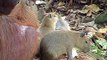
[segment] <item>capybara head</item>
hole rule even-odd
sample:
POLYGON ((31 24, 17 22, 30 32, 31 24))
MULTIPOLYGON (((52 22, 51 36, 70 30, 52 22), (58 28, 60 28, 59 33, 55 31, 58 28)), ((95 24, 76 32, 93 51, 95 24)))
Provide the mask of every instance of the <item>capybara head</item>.
POLYGON ((83 52, 85 52, 89 51, 90 46, 88 40, 87 39, 83 37, 79 37, 77 41, 76 46, 80 48, 83 52))

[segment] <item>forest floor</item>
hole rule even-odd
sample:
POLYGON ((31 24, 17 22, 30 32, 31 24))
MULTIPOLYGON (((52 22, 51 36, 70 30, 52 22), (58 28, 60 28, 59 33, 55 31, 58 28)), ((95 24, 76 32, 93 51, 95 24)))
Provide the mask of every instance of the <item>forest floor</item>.
MULTIPOLYGON (((107 3, 93 3, 95 2, 87 3, 82 3, 84 2, 77 3, 79 2, 70 3, 62 1, 58 0, 60 1, 53 2, 52 6, 50 6, 49 10, 48 10, 46 11, 50 11, 50 10, 58 13, 63 17, 63 16, 67 17, 65 19, 69 24, 69 25, 71 28, 71 30, 82 32, 84 30, 85 30, 87 34, 87 38, 88 36, 91 40, 92 38, 94 42, 90 42, 92 43, 92 47, 91 52, 92 52, 96 53, 92 56, 91 57, 92 53, 91 55, 87 53, 84 53, 80 52, 78 56, 75 57, 76 60, 95 60, 99 59, 97 60, 106 60, 107 53, 107 18, 105 18, 105 16, 107 17, 107 14, 104 15, 104 13, 107 13, 106 8, 107 10, 107 3), (105 20, 106 20, 106 21, 102 21, 105 20), (97 58, 97 59, 93 59, 96 58, 97 58), (103 19, 104 18, 106 19, 103 19), (96 57, 93 57, 94 56, 96 57)), ((63 60, 68 60, 66 59, 60 59, 63 60)), ((79 1, 81 0, 77 0, 79 1)), ((37 58, 36 60, 38 60, 37 58)))

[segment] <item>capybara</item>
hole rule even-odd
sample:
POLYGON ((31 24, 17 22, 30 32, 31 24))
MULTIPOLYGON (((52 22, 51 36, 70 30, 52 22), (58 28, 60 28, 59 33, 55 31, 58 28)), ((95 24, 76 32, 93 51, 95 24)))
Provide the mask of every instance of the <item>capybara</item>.
POLYGON ((70 30, 70 26, 69 25, 64 19, 66 17, 62 17, 54 12, 52 12, 47 14, 44 16, 44 17, 40 27, 39 28, 41 39, 43 37, 50 32, 52 32, 56 30, 70 30))
POLYGON ((65 31, 59 30, 61 31, 54 31, 44 36, 42 40, 41 39, 40 50, 40 60, 59 60, 59 57, 62 55, 67 54, 68 56, 68 60, 72 60, 73 59, 72 56, 72 48, 76 47, 80 49, 81 51, 85 52, 89 51, 89 42, 88 44, 87 40, 84 40, 87 38, 81 37, 79 36, 81 35, 80 32, 69 31, 65 31))
POLYGON ((38 41, 38 35, 39 37, 37 30, 39 26, 39 23, 37 19, 36 15, 32 9, 31 10, 29 5, 28 7, 26 3, 28 1, 26 0, 20 0, 18 1, 20 2, 16 4, 16 3, 12 5, 12 8, 8 7, 9 5, 8 4, 12 4, 13 3, 17 1, 19 0, 17 0, 0 0, 1 4, 0 2, 0 14, 1 12, 0 17, 0 60, 32 60, 34 55, 37 54, 39 46, 38 41), (2 1, 4 3, 9 3, 7 4, 6 6, 5 4, 6 8, 1 5, 2 1), (5 12, 9 9, 12 9, 10 10, 8 11, 10 12, 5 12), (4 8, 2 12, 2 7, 4 8))
POLYGON ((42 38, 43 37, 47 34, 53 31, 55 31, 57 20, 58 22, 58 18, 57 15, 53 12, 51 13, 49 13, 45 15, 42 21, 41 25, 39 29, 40 33, 40 37, 42 38))

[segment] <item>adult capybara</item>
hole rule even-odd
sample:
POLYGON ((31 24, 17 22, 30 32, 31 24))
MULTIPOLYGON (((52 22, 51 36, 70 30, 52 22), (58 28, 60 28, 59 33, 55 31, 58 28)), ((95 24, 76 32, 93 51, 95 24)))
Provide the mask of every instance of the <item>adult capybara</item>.
POLYGON ((67 54, 68 56, 68 60, 72 60, 73 59, 72 54, 72 48, 76 47, 80 49, 81 51, 86 52, 89 50, 89 45, 87 41, 86 43, 87 39, 86 41, 85 38, 79 36, 82 35, 78 32, 68 31, 64 31, 60 30, 62 31, 55 31, 48 34, 44 36, 42 40, 41 39, 40 50, 40 60, 59 60, 61 55, 67 54))
MULTIPOLYGON (((7 9, 11 9, 11 10, 8 11, 10 12, 6 13, 5 12, 6 11, 4 7, 3 11, 4 9, 4 12, 3 12, 1 11, 0 12, 1 13, 0 18, 0 60, 32 60, 33 55, 35 55, 38 51, 39 46, 38 41, 38 35, 39 37, 37 30, 37 29, 39 25, 36 14, 34 14, 34 10, 33 12, 31 8, 30 10, 30 6, 27 6, 28 2, 26 5, 27 0, 19 0, 19 3, 15 4, 13 5, 15 5, 13 9, 12 7, 12 9, 10 7, 7 7, 10 5, 6 5, 6 8, 6 9, 7 9)), ((7 3, 12 4, 10 3, 15 2, 15 0, 5 0, 7 1, 3 0, 0 0, 1 1, 4 3, 7 3)), ((2 5, 0 5, 0 11, 1 9, 2 7, 2 5)))

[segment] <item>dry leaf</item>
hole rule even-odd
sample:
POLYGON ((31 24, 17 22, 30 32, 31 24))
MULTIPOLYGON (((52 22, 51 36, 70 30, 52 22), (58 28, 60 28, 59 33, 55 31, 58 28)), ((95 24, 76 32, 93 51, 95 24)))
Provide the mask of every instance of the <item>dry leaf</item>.
POLYGON ((87 14, 87 16, 91 16, 93 14, 91 13, 96 13, 100 11, 101 10, 96 4, 93 4, 89 5, 85 5, 81 11, 79 11, 80 13, 87 14))
POLYGON ((64 6, 65 3, 63 2, 59 2, 58 6, 64 6))
POLYGON ((106 33, 107 32, 107 28, 102 28, 97 31, 100 33, 106 33))

